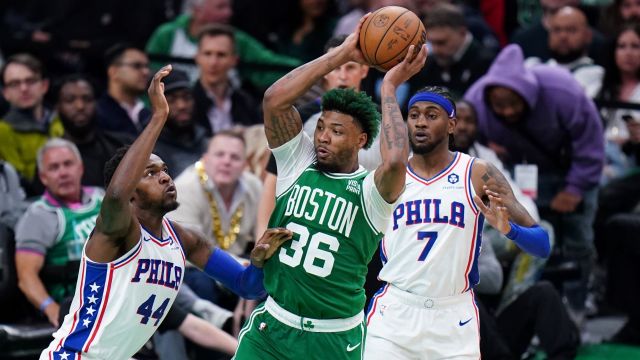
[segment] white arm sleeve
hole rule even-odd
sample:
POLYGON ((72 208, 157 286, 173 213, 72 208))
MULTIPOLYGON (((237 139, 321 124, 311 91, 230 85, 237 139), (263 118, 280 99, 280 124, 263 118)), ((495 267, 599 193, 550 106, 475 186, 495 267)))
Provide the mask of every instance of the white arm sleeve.
POLYGON ((302 130, 298 135, 279 147, 271 149, 276 161, 278 175, 277 173, 276 196, 279 196, 290 187, 304 170, 316 160, 316 156, 313 143, 309 136, 302 130))
POLYGON ((365 204, 364 204, 366 212, 374 227, 380 232, 384 232, 386 229, 392 214, 395 207, 395 203, 389 203, 383 199, 376 186, 374 180, 375 170, 366 176, 363 182, 363 196, 365 204))

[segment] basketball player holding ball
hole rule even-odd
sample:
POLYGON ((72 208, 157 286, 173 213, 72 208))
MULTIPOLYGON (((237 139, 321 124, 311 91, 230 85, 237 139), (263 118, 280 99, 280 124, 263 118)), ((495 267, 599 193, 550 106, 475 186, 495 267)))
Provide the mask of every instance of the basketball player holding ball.
MULTIPOLYGON (((264 284, 269 296, 265 303, 258 306, 239 335, 239 345, 235 358, 239 360, 268 359, 362 359, 366 331, 363 311, 365 300, 364 284, 368 263, 374 254, 397 199, 403 191, 408 153, 407 129, 395 97, 396 88, 421 70, 426 60, 426 47, 422 46, 417 55, 407 54, 402 62, 388 71, 383 80, 381 152, 382 164, 371 174, 358 163, 358 149, 370 146, 380 127, 380 116, 370 98, 363 93, 348 89, 333 89, 325 94, 322 101, 322 114, 318 121, 313 140, 303 132, 301 118, 292 104, 325 74, 350 61, 367 64, 359 47, 359 33, 367 14, 361 20, 357 30, 340 45, 319 58, 295 69, 272 85, 265 93, 263 104, 266 136, 277 162, 276 206, 269 222, 270 227, 277 224, 292 231, 294 235, 264 266, 264 284)), ((413 53, 413 45, 407 45, 408 51, 413 53)))

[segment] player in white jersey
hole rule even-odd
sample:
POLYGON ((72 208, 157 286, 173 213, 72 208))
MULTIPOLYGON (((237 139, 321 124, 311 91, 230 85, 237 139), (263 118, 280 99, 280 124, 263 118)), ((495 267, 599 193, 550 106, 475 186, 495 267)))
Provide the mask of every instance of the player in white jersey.
POLYGON ((368 329, 364 359, 439 359, 443 358, 476 359, 480 357, 479 342, 479 320, 472 289, 479 279, 477 260, 480 251, 482 226, 485 219, 494 227, 511 238, 524 250, 540 256, 548 256, 549 250, 548 236, 516 200, 506 179, 493 165, 464 154, 449 151, 450 138, 455 126, 455 105, 446 91, 437 87, 428 87, 419 92, 410 99, 407 125, 413 154, 409 160, 404 192, 399 199, 380 246, 384 265, 378 277, 386 283, 372 299, 367 316, 368 329))
POLYGON ((152 119, 143 132, 129 149, 120 149, 105 166, 105 179, 108 186, 94 230, 85 244, 74 298, 69 311, 49 347, 42 352, 40 359, 60 360, 83 359, 129 359, 144 345, 165 317, 175 298, 183 278, 186 258, 211 276, 244 297, 253 298, 264 295, 261 266, 282 243, 291 238, 291 232, 284 229, 268 229, 251 253, 251 265, 245 268, 222 250, 214 249, 202 234, 182 227, 163 217, 166 213, 178 207, 175 187, 164 162, 151 152, 167 118, 168 106, 163 93, 164 87, 161 81, 172 69, 167 65, 155 75, 149 89, 149 96, 153 109, 152 119))

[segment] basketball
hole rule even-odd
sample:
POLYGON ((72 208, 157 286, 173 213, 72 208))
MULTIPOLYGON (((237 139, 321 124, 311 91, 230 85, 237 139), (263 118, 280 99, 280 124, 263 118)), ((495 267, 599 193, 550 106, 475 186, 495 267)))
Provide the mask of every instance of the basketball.
POLYGON ((359 40, 360 48, 366 60, 375 67, 383 71, 389 70, 403 60, 410 45, 415 45, 414 57, 419 52, 421 47, 426 42, 426 31, 422 22, 416 14, 405 8, 397 6, 387 6, 379 9, 370 15, 362 25, 359 40))

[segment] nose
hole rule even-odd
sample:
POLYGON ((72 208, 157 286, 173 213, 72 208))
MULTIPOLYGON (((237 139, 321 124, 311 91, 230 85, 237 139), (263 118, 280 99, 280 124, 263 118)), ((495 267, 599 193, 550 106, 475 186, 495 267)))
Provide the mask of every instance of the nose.
POLYGON ((170 175, 166 172, 162 171, 159 178, 159 182, 162 184, 165 184, 171 181, 171 179, 170 175))
POLYGON ((317 137, 319 142, 322 143, 329 143, 330 137, 329 137, 326 129, 324 130, 318 131, 317 137))

